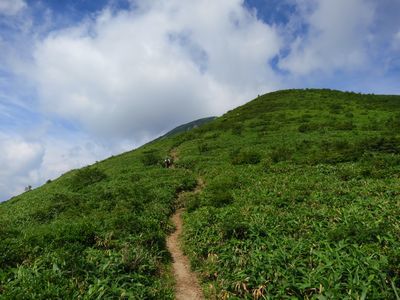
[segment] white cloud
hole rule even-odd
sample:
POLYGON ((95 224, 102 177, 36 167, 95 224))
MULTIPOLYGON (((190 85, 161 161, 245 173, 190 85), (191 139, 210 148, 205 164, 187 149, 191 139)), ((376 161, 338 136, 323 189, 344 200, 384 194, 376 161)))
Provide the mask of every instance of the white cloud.
POLYGON ((24 186, 26 186, 37 180, 35 170, 41 165, 44 154, 44 149, 39 143, 27 141, 19 137, 2 134, 0 132, 0 165, 2 166, 0 170, 0 201, 5 199, 13 194, 20 193, 24 186))
POLYGON ((295 74, 304 75, 316 71, 330 72, 338 70, 346 70, 359 69, 368 61, 368 55, 366 51, 370 37, 369 30, 374 18, 374 8, 369 1, 363 0, 321 0, 309 1, 297 0, 300 9, 303 13, 302 18, 303 22, 308 26, 308 33, 304 36, 299 36, 295 39, 290 48, 291 50, 290 54, 280 62, 280 67, 289 71, 295 74), (310 3, 314 5, 310 9, 310 3))
POLYGON ((29 135, 25 136, 16 134, 0 133, 0 164, 2 167, 0 170, 0 202, 23 192, 25 187, 29 185, 36 187, 43 184, 49 179, 54 179, 58 177, 63 173, 75 168, 79 168, 93 163, 97 160, 102 160, 114 154, 123 152, 132 149, 133 145, 122 141, 113 145, 106 145, 98 142, 87 136, 78 133, 72 134, 62 134, 58 137, 54 137, 50 136, 45 132, 33 139, 29 135))
POLYGON ((23 10, 27 6, 26 3, 22 0, 0 0, 0 15, 12 16, 16 15, 23 10))
POLYGON ((72 169, 77 168, 94 163, 95 161, 109 157, 112 153, 109 148, 101 145, 95 142, 89 138, 77 137, 75 141, 68 140, 64 137, 60 139, 60 138, 47 137, 43 144, 46 150, 42 163, 39 169, 40 179, 42 183, 49 179, 53 179, 63 173, 72 169))
POLYGON ((36 66, 35 71, 31 74, 37 83, 42 106, 49 113, 55 113, 69 120, 74 120, 99 136, 134 138, 138 140, 151 137, 175 125, 199 117, 220 113, 245 101, 259 93, 278 88, 278 82, 268 62, 280 51, 280 40, 274 28, 260 21, 242 6, 242 1, 209 1, 137 1, 135 11, 113 14, 105 10, 94 21, 53 33, 38 44, 34 55, 36 66))

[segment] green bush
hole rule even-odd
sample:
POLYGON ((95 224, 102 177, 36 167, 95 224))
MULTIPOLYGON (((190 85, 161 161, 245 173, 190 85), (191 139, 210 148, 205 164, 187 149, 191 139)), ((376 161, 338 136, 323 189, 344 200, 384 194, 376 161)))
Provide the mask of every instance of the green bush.
POLYGON ((309 162, 313 164, 324 163, 334 164, 338 163, 349 162, 354 162, 358 160, 362 156, 362 152, 357 145, 358 144, 353 144, 346 140, 338 139, 340 140, 322 140, 320 143, 320 150, 316 152, 313 156, 309 155, 309 162))
POLYGON ((232 203, 233 203, 234 199, 230 191, 223 190, 219 190, 210 195, 209 200, 210 205, 218 208, 221 207, 223 207, 232 203))
POLYGON ((261 154, 255 151, 251 150, 245 150, 241 151, 233 152, 231 156, 231 163, 234 165, 253 164, 258 164, 261 160, 261 154))
POLYGON ((260 166, 261 164, 261 168, 263 172, 267 173, 271 171, 272 167, 272 159, 269 157, 262 159, 260 166))
POLYGON ((305 124, 301 124, 298 128, 298 131, 302 133, 304 133, 316 130, 317 128, 316 124, 306 123, 305 124))
POLYGON ((201 203, 200 196, 197 194, 191 194, 186 200, 186 208, 189 213, 194 211, 198 209, 201 205, 201 203))
POLYGON ((177 192, 178 193, 182 191, 191 191, 195 189, 197 185, 197 179, 191 174, 187 173, 187 176, 185 176, 179 185, 176 190, 177 192))
POLYGON ((353 118, 354 116, 354 114, 350 111, 349 111, 345 113, 345 117, 348 118, 353 118))
POLYGON ((302 115, 301 114, 300 121, 300 122, 309 123, 313 116, 311 114, 307 113, 306 113, 302 115))
POLYGON ((363 140, 358 144, 359 148, 364 151, 380 152, 387 153, 399 154, 400 152, 400 139, 396 137, 374 137, 363 140))
POLYGON ((340 104, 339 103, 335 103, 330 105, 330 112, 333 114, 340 114, 342 111, 344 107, 340 104))
POLYGON ((207 143, 199 143, 198 148, 199 152, 202 153, 208 152, 210 149, 210 145, 207 143))
POLYGON ((102 181, 107 178, 107 176, 104 172, 97 168, 90 167, 86 167, 77 171, 75 175, 72 178, 71 182, 71 186, 72 190, 77 191, 78 191, 86 187, 96 183, 102 181))
POLYGON ((223 190, 230 190, 241 187, 240 186, 240 182, 238 177, 236 174, 232 174, 229 176, 218 176, 214 178, 210 181, 208 183, 206 186, 205 191, 208 192, 212 193, 223 190))
POLYGON ((160 154, 155 150, 150 150, 145 152, 144 152, 141 158, 142 163, 146 166, 150 166, 161 165, 162 163, 162 158, 160 154))
POLYGON ((235 239, 241 240, 247 238, 249 231, 249 224, 237 210, 231 209, 227 215, 222 220, 220 229, 224 240, 235 239))
POLYGON ((386 123, 386 126, 391 129, 400 129, 400 113, 398 113, 388 119, 386 123))
POLYGON ((284 147, 278 147, 271 152, 270 156, 271 160, 275 163, 283 161, 290 160, 292 156, 292 150, 288 148, 284 147))
POLYGON ((240 182, 237 176, 217 176, 212 180, 208 182, 205 188, 205 193, 207 200, 206 200, 209 205, 216 207, 222 207, 229 204, 233 202, 233 197, 231 191, 236 188, 240 187, 240 182))
POLYGON ((235 123, 232 127, 231 132, 232 130, 232 134, 237 135, 239 135, 239 137, 242 133, 243 129, 243 125, 239 123, 235 123))
POLYGON ((357 179, 359 175, 357 171, 352 168, 342 168, 337 171, 337 173, 338 177, 342 180, 344 181, 348 181, 353 179, 357 179))
POLYGON ((356 128, 355 127, 355 126, 353 122, 351 121, 348 121, 344 122, 339 122, 335 125, 335 129, 340 130, 345 130, 343 131, 347 130, 350 131, 356 128))
POLYGON ((194 157, 188 157, 186 158, 181 158, 175 163, 176 167, 184 169, 192 170, 195 168, 197 161, 194 157))

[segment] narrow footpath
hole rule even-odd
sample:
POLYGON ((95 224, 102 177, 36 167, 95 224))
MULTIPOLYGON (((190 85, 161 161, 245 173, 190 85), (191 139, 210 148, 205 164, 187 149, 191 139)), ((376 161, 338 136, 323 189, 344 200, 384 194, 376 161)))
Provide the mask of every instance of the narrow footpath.
POLYGON ((176 227, 176 231, 170 235, 167 239, 167 247, 172 256, 173 260, 173 270, 176 283, 175 290, 175 296, 177 300, 198 300, 204 299, 199 283, 196 276, 190 269, 190 264, 188 259, 183 253, 180 246, 179 237, 182 232, 182 225, 183 225, 181 216, 183 209, 178 209, 172 217, 172 221, 176 227))
MULTIPOLYGON (((184 254, 181 248, 180 237, 182 233, 183 227, 182 214, 184 210, 182 207, 175 212, 171 219, 176 228, 176 229, 167 239, 167 247, 173 259, 173 271, 176 284, 175 287, 175 298, 178 300, 200 300, 204 299, 197 277, 191 270, 189 260, 184 254)), ((203 181, 199 179, 197 187, 193 193, 199 193, 204 185, 203 181)), ((174 162, 177 158, 177 153, 173 150, 171 152, 174 162)), ((182 197, 185 192, 182 192, 178 198, 182 197)))

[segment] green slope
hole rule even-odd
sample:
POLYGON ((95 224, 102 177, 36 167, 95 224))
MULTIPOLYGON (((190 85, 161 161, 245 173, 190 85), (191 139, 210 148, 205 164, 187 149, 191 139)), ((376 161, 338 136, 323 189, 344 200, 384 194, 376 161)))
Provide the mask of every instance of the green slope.
POLYGON ((207 297, 262 299, 395 299, 400 292, 400 96, 363 95, 326 90, 289 90, 264 95, 197 129, 148 144, 137 150, 114 157, 81 170, 75 170, 40 188, 0 204, 0 298, 37 299, 64 298, 136 298, 173 299, 173 281, 169 272, 170 258, 165 247, 165 237, 172 229, 168 219, 175 207, 177 193, 195 188, 197 178, 202 177, 206 185, 201 194, 187 194, 185 219, 184 247, 201 279, 207 297), (163 169, 159 163, 172 149, 177 156, 174 169, 163 169))

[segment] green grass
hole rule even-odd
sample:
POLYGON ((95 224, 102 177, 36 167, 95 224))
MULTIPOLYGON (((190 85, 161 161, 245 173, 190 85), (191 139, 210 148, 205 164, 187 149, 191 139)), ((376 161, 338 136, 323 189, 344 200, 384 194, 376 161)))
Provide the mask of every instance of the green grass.
POLYGON ((265 95, 193 133, 197 137, 180 145, 182 156, 194 159, 192 169, 205 177, 207 187, 193 209, 186 213, 185 247, 192 260, 193 267, 200 273, 209 295, 221 297, 284 299, 298 298, 339 299, 396 299, 395 290, 400 291, 400 141, 397 128, 400 109, 400 97, 360 95, 333 91, 314 90, 310 91, 285 91, 265 95), (210 149, 205 153, 199 153, 196 146, 206 141, 210 149), (219 199, 221 192, 229 192, 232 200, 224 202, 219 199), (238 123, 242 129, 238 134, 238 123))
POLYGON ((367 95, 326 90, 289 90, 264 95, 197 129, 148 144, 137 150, 114 157, 84 169, 72 171, 52 182, 0 205, 0 298, 13 299, 83 298, 87 299, 104 298, 173 299, 173 282, 169 268, 171 261, 165 247, 165 237, 172 229, 168 219, 175 207, 178 192, 194 189, 197 177, 202 177, 206 185, 201 193, 188 197, 184 217, 184 248, 200 278, 208 298, 282 299, 397 299, 400 289, 400 97, 367 95), (175 169, 163 169, 160 164, 172 148, 180 155, 175 169))
POLYGON ((158 166, 148 166, 141 161, 147 154, 140 150, 119 156, 80 170, 72 171, 58 179, 36 190, 29 192, 0 205, 0 237, 0 298, 11 299, 62 299, 83 297, 90 299, 104 298, 173 299, 173 288, 169 270, 170 257, 165 246, 165 237, 172 230, 168 219, 174 208, 174 203, 177 192, 188 187, 187 183, 189 174, 184 170, 164 169, 158 166))

